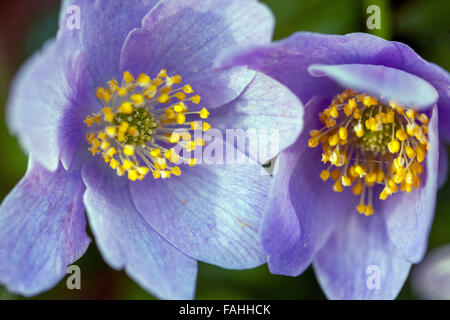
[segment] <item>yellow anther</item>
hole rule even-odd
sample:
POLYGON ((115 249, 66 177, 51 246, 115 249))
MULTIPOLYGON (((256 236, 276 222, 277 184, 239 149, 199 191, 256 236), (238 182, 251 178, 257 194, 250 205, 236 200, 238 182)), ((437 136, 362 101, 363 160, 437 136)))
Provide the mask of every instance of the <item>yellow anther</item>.
POLYGON ((170 78, 172 83, 177 84, 181 83, 182 79, 183 78, 179 75, 175 75, 170 78))
POLYGON ((178 113, 180 113, 184 111, 185 109, 185 107, 183 103, 179 103, 173 106, 173 110, 178 113))
POLYGON ((183 90, 184 93, 189 94, 194 92, 194 91, 190 85, 188 84, 186 85, 184 85, 183 90))
POLYGON ((343 140, 347 140, 348 136, 347 128, 346 127, 343 127, 339 128, 339 138, 343 140))
POLYGON ((399 140, 403 142, 404 141, 408 138, 408 136, 406 132, 402 129, 398 129, 396 132, 396 136, 399 140))
POLYGON ((111 144, 107 141, 103 141, 101 144, 100 148, 103 150, 109 149, 108 148, 110 145, 111 144))
POLYGON ((200 112, 200 118, 205 119, 207 119, 208 118, 210 114, 208 110, 206 108, 202 108, 200 112))
POLYGON ((412 159, 416 154, 415 150, 410 146, 406 146, 405 148, 405 152, 408 157, 408 158, 412 159))
POLYGON ((359 108, 355 108, 353 112, 353 118, 356 119, 360 119, 361 115, 361 112, 359 108))
POLYGON ((127 132, 129 132, 127 133, 134 137, 138 136, 139 132, 137 128, 135 126, 131 126, 128 130, 127 132))
POLYGON ((344 175, 341 178, 342 185, 345 186, 351 186, 352 183, 350 178, 348 176, 344 175))
POLYGON ((134 82, 134 78, 130 72, 129 71, 125 71, 123 74, 123 79, 126 83, 130 83, 134 82))
POLYGON ((421 113, 416 116, 417 120, 418 120, 422 123, 426 125, 429 123, 429 119, 427 115, 425 113, 421 113))
POLYGON ((412 136, 416 136, 420 134, 420 127, 414 123, 409 123, 406 128, 407 130, 408 135, 412 136))
POLYGON ((376 182, 380 184, 385 180, 385 174, 383 170, 378 170, 377 173, 376 182))
POLYGON ((423 148, 422 146, 418 146, 415 151, 416 151, 416 154, 417 160, 420 164, 421 163, 423 162, 425 158, 426 152, 423 148))
POLYGON ((152 85, 153 85, 157 87, 161 86, 164 81, 160 78, 158 77, 154 79, 153 78, 152 85))
POLYGON ((338 180, 334 183, 333 188, 333 190, 336 192, 341 192, 343 191, 343 187, 341 182, 342 181, 338 180))
POLYGON ((374 212, 374 210, 372 206, 370 205, 368 205, 365 210, 364 213, 367 216, 371 216, 374 212))
POLYGON ((105 131, 108 136, 113 138, 114 137, 115 137, 117 130, 118 129, 114 126, 110 126, 106 128, 105 131))
POLYGON ((340 175, 340 170, 338 169, 336 169, 332 171, 330 175, 333 180, 338 180, 340 175))
POLYGON ((328 141, 330 146, 336 146, 339 141, 339 137, 338 134, 334 134, 330 136, 328 141))
POLYGON ((194 140, 195 145, 198 146, 203 146, 205 145, 205 141, 201 138, 198 138, 194 140))
POLYGON ((178 124, 184 124, 186 119, 185 115, 182 113, 178 113, 177 116, 176 120, 178 124))
POLYGON ((337 118, 339 115, 337 108, 334 106, 332 106, 329 110, 329 115, 334 118, 337 118))
POLYGON ((180 176, 181 175, 181 171, 179 167, 177 166, 176 166, 171 169, 171 173, 177 176, 180 176))
POLYGON ((366 209, 366 206, 362 203, 360 203, 356 208, 359 213, 361 214, 365 213, 366 209))
POLYGON ((114 93, 119 90, 119 86, 117 81, 114 79, 111 80, 107 82, 107 83, 112 93, 114 93))
POLYGON ((175 118, 175 114, 176 114, 171 108, 167 108, 166 110, 165 108, 165 114, 167 118, 167 119, 171 119, 175 118))
POLYGON ((203 122, 202 125, 202 131, 205 132, 211 129, 211 125, 209 123, 205 122, 203 122))
POLYGON ((162 78, 166 78, 167 76, 167 71, 164 69, 160 69, 162 70, 158 73, 158 77, 162 78))
POLYGON ((97 98, 104 100, 105 102, 109 102, 112 96, 111 93, 112 92, 108 89, 106 89, 102 87, 98 87, 96 93, 97 98))
POLYGON ((116 153, 117 155, 117 150, 113 147, 112 147, 107 150, 107 154, 109 157, 113 157, 116 153))
POLYGON ((140 175, 145 175, 143 176, 147 175, 150 169, 147 167, 142 166, 137 169, 137 170, 140 175))
POLYGON ((362 183, 360 181, 354 185, 352 189, 352 193, 355 195, 360 195, 362 193, 363 187, 362 183))
POLYGON ((398 140, 394 139, 392 139, 388 144, 388 148, 390 152, 394 154, 398 152, 400 149, 400 142, 398 140))
POLYGON ((192 135, 188 132, 182 132, 181 134, 181 138, 186 141, 189 140, 193 139, 192 138, 192 135))
POLYGON ((199 104, 201 100, 201 97, 198 95, 194 95, 196 96, 193 96, 190 98, 193 103, 195 104, 199 104))
POLYGON ((159 99, 157 99, 159 103, 168 103, 170 100, 170 96, 166 93, 162 94, 157 98, 159 99))
POLYGON ((356 165, 355 167, 355 171, 358 175, 359 177, 363 177, 367 174, 367 170, 361 165, 356 165))
POLYGON ((161 178, 163 179, 170 178, 171 174, 171 172, 167 170, 163 170, 162 172, 161 170, 161 178))
POLYGON ((121 97, 122 97, 128 94, 128 90, 126 88, 122 87, 120 87, 117 92, 117 94, 121 97))
POLYGON ((150 154, 152 157, 156 157, 160 156, 161 152, 161 150, 157 148, 154 149, 153 148, 150 152, 150 154))
POLYGON ((138 172, 135 170, 129 170, 128 173, 128 179, 132 181, 136 181, 138 178, 138 172))
POLYGON ((118 109, 119 114, 120 113, 127 114, 131 114, 133 111, 133 106, 130 102, 126 101, 125 103, 124 101, 118 109))
POLYGON ((122 167, 126 170, 128 170, 132 168, 133 167, 133 163, 129 160, 125 159, 122 164, 122 167))
POLYGON ((154 179, 159 179, 161 176, 160 172, 155 170, 154 172, 153 170, 153 175, 154 179))
POLYGON ((329 170, 322 170, 320 174, 320 178, 324 181, 327 181, 330 176, 330 174, 329 170))
POLYGON ((138 77, 136 81, 136 85, 137 84, 142 87, 146 87, 150 85, 151 81, 151 79, 147 74, 141 73, 138 77))
POLYGON ((387 112, 386 117, 386 123, 393 123, 395 120, 395 115, 394 111, 391 110, 387 112))
POLYGON ((414 119, 416 114, 416 111, 412 109, 408 109, 405 114, 407 114, 405 115, 411 119, 414 119))
POLYGON ((169 140, 171 143, 175 143, 179 142, 180 138, 180 134, 179 134, 175 132, 173 132, 170 137, 169 140))
POLYGON ((365 96, 363 100, 363 104, 369 107, 375 105, 379 104, 378 103, 377 99, 373 97, 369 96, 365 96))
POLYGON ((158 92, 158 88, 156 86, 152 85, 151 85, 143 92, 144 96, 149 99, 153 99, 157 92, 158 92))
POLYGON ((308 146, 311 148, 317 147, 319 144, 319 138, 318 140, 315 136, 314 138, 310 138, 308 141, 308 146))
POLYGON ((123 151, 125 155, 129 156, 133 156, 135 151, 135 149, 134 145, 125 145, 123 151))
POLYGON ((143 105, 145 100, 144 99, 143 95, 139 94, 132 94, 130 98, 133 103, 138 106, 143 105))
POLYGON ((120 163, 115 159, 111 159, 110 163, 109 163, 111 168, 114 169, 116 169, 119 165, 120 163))
POLYGON ((117 141, 120 142, 124 142, 125 140, 125 133, 123 132, 118 132, 117 135, 117 141))
POLYGON ((129 127, 129 123, 125 121, 123 121, 119 126, 119 132, 123 132, 123 133, 127 132, 127 131, 129 127))
POLYGON ((189 150, 189 152, 194 150, 195 148, 195 142, 193 141, 189 141, 187 142, 185 147, 188 152, 189 150))
POLYGON ((354 126, 354 130, 356 134, 357 137, 361 138, 364 134, 364 129, 361 123, 359 123, 354 126))
POLYGON ((175 93, 172 95, 178 99, 178 100, 182 101, 186 99, 186 95, 183 92, 179 91, 175 93))
POLYGON ((197 164, 197 160, 196 158, 192 158, 188 160, 188 165, 191 166, 195 166, 197 164))

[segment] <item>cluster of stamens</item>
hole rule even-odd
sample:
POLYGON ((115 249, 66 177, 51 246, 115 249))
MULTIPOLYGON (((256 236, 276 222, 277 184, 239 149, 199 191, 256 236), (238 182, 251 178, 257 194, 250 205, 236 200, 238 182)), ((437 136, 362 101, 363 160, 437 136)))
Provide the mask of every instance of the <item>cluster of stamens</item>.
POLYGON ((365 94, 359 94, 351 90, 346 90, 334 98, 329 106, 320 113, 320 119, 324 126, 318 130, 310 131, 309 147, 314 148, 320 144, 322 148, 322 162, 330 165, 320 173, 320 177, 324 182, 330 178, 335 181, 332 189, 337 192, 342 192, 344 187, 352 187, 352 193, 361 197, 356 211, 367 216, 373 215, 373 186, 378 185, 384 186, 379 195, 379 199, 384 200, 399 190, 409 192, 421 185, 420 175, 423 171, 422 163, 429 148, 428 135, 427 137, 429 117, 424 113, 419 113, 413 108, 405 108, 392 100, 387 106, 373 97, 365 94))
POLYGON ((193 139, 192 131, 197 130, 208 131, 211 127, 207 122, 197 121, 187 121, 193 117, 208 118, 209 112, 204 107, 199 111, 189 112, 188 103, 196 105, 200 103, 201 97, 193 94, 195 90, 188 84, 181 86, 181 75, 168 76, 164 69, 153 79, 143 73, 138 76, 136 81, 129 71, 125 71, 120 85, 115 79, 109 80, 107 88, 99 87, 96 92, 97 98, 104 104, 101 113, 90 115, 84 121, 88 127, 96 130, 87 134, 87 140, 90 146, 89 151, 94 155, 101 153, 105 162, 121 176, 126 174, 131 181, 142 180, 150 171, 155 179, 162 178, 168 178, 172 175, 180 175, 181 171, 177 163, 186 163, 190 166, 194 166, 197 160, 192 157, 182 157, 173 149, 178 144, 189 153, 197 147, 206 144, 202 138, 193 139))

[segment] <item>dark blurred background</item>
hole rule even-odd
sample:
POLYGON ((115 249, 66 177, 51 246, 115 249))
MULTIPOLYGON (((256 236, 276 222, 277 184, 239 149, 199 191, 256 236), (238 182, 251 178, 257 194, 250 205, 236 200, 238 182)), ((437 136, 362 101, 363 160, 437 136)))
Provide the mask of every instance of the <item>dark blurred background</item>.
MULTIPOLYGON (((275 39, 280 39, 298 31, 310 31, 334 34, 343 34, 353 32, 369 32, 389 40, 401 41, 411 46, 424 58, 450 71, 450 0, 395 1, 337 0, 264 0, 274 12, 276 19, 275 39), (366 30, 366 8, 372 4, 381 6, 381 30, 366 30)), ((5 106, 10 82, 20 66, 33 52, 40 49, 44 42, 56 34, 60 1, 54 0, 17 0, 13 1, 1 0, 0 5, 0 143, 1 147, 0 166, 0 200, 4 198, 26 171, 27 158, 19 147, 15 138, 9 135, 5 122, 5 106)), ((200 263, 196 299, 325 299, 311 268, 299 277, 294 278, 271 275, 266 266, 246 271, 231 271, 200 263)), ((82 290, 68 290, 64 279, 57 287, 34 298, 47 299, 154 299, 123 273, 114 271, 104 263, 95 245, 91 244, 87 254, 75 263, 81 267, 82 275, 82 290)), ((450 242, 450 182, 439 191, 436 214, 431 233, 429 247, 431 249, 450 242)), ((398 299, 417 299, 417 293, 413 292, 407 281, 398 299)), ((0 299, 19 299, 23 297, 10 294, 0 286, 0 299)))

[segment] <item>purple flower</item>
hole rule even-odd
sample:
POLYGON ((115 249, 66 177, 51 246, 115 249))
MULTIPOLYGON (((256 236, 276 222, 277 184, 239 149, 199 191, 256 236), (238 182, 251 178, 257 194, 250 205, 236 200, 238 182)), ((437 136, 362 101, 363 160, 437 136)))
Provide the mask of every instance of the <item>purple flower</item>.
POLYGON ((181 158, 174 148, 179 145, 186 151, 196 151, 206 142, 201 138, 193 140, 191 133, 217 128, 285 128, 280 136, 280 148, 292 144, 300 132, 301 106, 299 99, 280 83, 263 74, 243 68, 226 71, 214 70, 216 56, 242 45, 270 43, 274 19, 267 8, 256 1, 187 0, 145 1, 74 0, 63 2, 58 35, 25 64, 13 85, 8 109, 9 125, 30 157, 28 172, 5 199, 0 208, 0 280, 10 291, 26 295, 34 295, 52 287, 65 275, 66 267, 82 256, 91 241, 85 231, 85 210, 98 247, 107 263, 115 269, 122 269, 145 289, 162 298, 193 298, 198 260, 227 268, 238 269, 255 267, 266 260, 258 238, 259 224, 271 179, 260 174, 260 165, 252 159, 250 165, 196 165, 196 158, 181 158), (80 8, 80 28, 70 29, 66 23, 66 11, 72 4, 80 8))
POLYGON ((295 144, 283 152, 279 158, 279 169, 262 226, 262 243, 272 273, 295 276, 300 274, 312 263, 321 286, 330 299, 391 299, 396 297, 408 274, 411 264, 419 262, 425 254, 428 236, 433 217, 438 183, 445 181, 447 166, 445 150, 438 141, 450 141, 449 75, 445 70, 424 60, 405 44, 387 41, 370 35, 358 33, 343 36, 308 33, 301 32, 273 44, 257 46, 226 56, 221 63, 223 69, 241 65, 265 73, 289 87, 305 104, 304 130, 295 144))

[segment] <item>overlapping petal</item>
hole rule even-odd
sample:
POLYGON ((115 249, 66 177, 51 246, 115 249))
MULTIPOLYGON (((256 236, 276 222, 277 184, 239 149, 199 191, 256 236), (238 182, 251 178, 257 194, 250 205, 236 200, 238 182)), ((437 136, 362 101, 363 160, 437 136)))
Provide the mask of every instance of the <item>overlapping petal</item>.
POLYGON ((88 247, 90 240, 85 231, 84 207, 82 201, 82 196, 85 189, 80 176, 64 170, 61 166, 54 172, 50 172, 34 161, 30 161, 28 172, 3 201, 0 207, 0 283, 4 284, 11 292, 18 293, 28 296, 40 293, 51 288, 66 275, 66 267, 81 257, 88 247))
POLYGON ((276 173, 271 194, 263 220, 262 231, 262 244, 268 256, 269 266, 272 272, 290 275, 298 275, 308 267, 317 252, 325 242, 338 223, 343 213, 350 212, 354 208, 356 201, 347 189, 342 193, 333 192, 330 183, 325 183, 318 177, 322 168, 320 150, 308 148, 309 131, 319 125, 318 112, 329 103, 329 99, 321 97, 314 97, 305 107, 304 129, 295 144, 281 153, 278 159, 280 171, 276 173))
POLYGON ((272 35, 274 20, 269 10, 263 5, 253 0, 243 2, 236 0, 226 1, 212 0, 199 2, 195 0, 180 1, 174 0, 168 0, 162 2, 146 15, 142 23, 142 27, 131 32, 125 42, 122 52, 120 64, 121 71, 128 70, 135 74, 144 72, 150 75, 157 75, 162 68, 167 70, 168 74, 178 74, 182 76, 184 83, 189 83, 202 98, 205 104, 210 108, 218 107, 238 96, 254 77, 254 72, 241 68, 230 71, 218 72, 213 68, 214 62, 217 57, 227 51, 243 45, 252 45, 268 43, 271 39, 272 35))
POLYGON ((313 64, 308 69, 309 73, 314 76, 319 77, 325 76, 336 82, 343 88, 349 88, 359 92, 363 92, 377 97, 387 105, 392 100, 407 107, 422 108, 426 108, 435 104, 438 99, 438 93, 434 87, 424 80, 416 76, 401 70, 380 65, 364 64, 321 65, 313 64))
POLYGON ((344 212, 346 213, 337 226, 335 231, 324 246, 317 254, 314 261, 314 270, 323 290, 329 299, 394 299, 401 289, 407 277, 411 264, 404 259, 390 241, 382 215, 375 215, 368 217, 360 215, 354 212, 344 212))
MULTIPOLYGON (((197 259, 226 268, 240 269, 258 266, 265 260, 263 252, 259 242, 259 230, 261 217, 270 186, 271 179, 257 162, 247 158, 246 163, 210 164, 203 163, 194 167, 181 166, 182 176, 163 180, 145 179, 141 182, 131 183, 131 194, 137 209, 151 227, 182 251, 197 259)), ((236 150, 237 159, 246 157, 236 150)))
POLYGON ((392 198, 382 202, 380 210, 383 214, 386 221, 388 234, 393 244, 399 251, 403 258, 413 263, 421 261, 426 252, 428 241, 427 241, 434 215, 438 183, 439 138, 438 135, 438 114, 437 107, 434 107, 429 126, 429 136, 430 148, 427 154, 426 161, 426 173, 420 188, 409 193, 403 192, 392 196, 392 198))
MULTIPOLYGON (((259 72, 238 98, 214 111, 209 121, 213 127, 227 133, 227 139, 239 133, 245 133, 249 143, 236 143, 237 147, 243 152, 247 152, 251 149, 256 154, 250 154, 254 159, 262 163, 273 158, 281 151, 295 142, 303 126, 303 110, 302 105, 298 98, 288 89, 277 81, 259 72)), ((236 137, 236 142, 240 139, 236 137)), ((230 143, 234 142, 226 140, 230 143)))
POLYGON ((54 171, 58 167, 58 163, 62 153, 60 135, 61 121, 65 113, 69 110, 77 108, 78 113, 88 109, 89 105, 83 101, 86 95, 86 64, 84 52, 79 50, 67 36, 62 36, 56 40, 49 41, 42 50, 34 55, 21 69, 12 86, 8 103, 8 123, 12 132, 18 136, 22 147, 49 170, 54 171))
POLYGON ((96 158, 86 163, 82 171, 83 179, 86 185, 86 192, 84 196, 84 201, 88 215, 90 225, 95 236, 96 242, 104 258, 110 266, 116 269, 125 269, 128 275, 148 291, 161 298, 170 299, 191 299, 194 295, 195 283, 197 268, 197 262, 184 254, 170 244, 153 229, 136 209, 130 193, 128 180, 119 177, 112 173, 110 168, 96 158))

